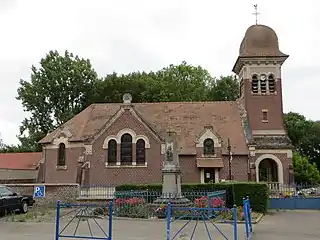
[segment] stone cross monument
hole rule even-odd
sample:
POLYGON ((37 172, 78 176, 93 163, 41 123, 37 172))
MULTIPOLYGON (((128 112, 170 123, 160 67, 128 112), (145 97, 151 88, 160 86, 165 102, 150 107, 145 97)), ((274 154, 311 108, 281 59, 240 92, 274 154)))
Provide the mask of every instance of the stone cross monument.
POLYGON ((165 157, 162 171, 163 175, 162 190, 162 196, 155 201, 154 204, 162 204, 170 202, 175 205, 189 205, 190 201, 181 195, 181 172, 179 162, 179 150, 175 134, 170 131, 166 139, 165 146, 165 157))

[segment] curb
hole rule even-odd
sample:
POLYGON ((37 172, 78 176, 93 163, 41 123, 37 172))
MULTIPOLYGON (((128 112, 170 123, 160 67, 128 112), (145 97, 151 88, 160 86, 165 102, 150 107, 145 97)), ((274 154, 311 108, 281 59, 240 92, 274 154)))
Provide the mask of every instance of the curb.
MULTIPOLYGON (((112 219, 115 220, 122 220, 139 221, 155 221, 164 222, 166 221, 165 217, 164 219, 154 218, 139 218, 121 217, 114 217, 113 215, 112 219)), ((263 218, 264 214, 260 214, 260 216, 256 219, 252 221, 252 224, 258 224, 261 220, 263 218)), ((213 223, 220 224, 231 224, 228 222, 215 222, 213 223)), ((238 224, 245 224, 245 221, 237 221, 238 224)), ((183 222, 188 220, 175 220, 178 222, 183 222)), ((233 220, 229 220, 230 222, 233 220)))

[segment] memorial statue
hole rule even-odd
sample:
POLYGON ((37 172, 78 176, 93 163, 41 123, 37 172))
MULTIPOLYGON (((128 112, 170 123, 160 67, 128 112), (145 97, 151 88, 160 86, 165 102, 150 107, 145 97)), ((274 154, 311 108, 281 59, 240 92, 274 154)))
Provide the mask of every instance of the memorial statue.
POLYGON ((171 144, 169 145, 168 146, 166 152, 166 161, 168 162, 172 162, 173 160, 173 152, 171 144))

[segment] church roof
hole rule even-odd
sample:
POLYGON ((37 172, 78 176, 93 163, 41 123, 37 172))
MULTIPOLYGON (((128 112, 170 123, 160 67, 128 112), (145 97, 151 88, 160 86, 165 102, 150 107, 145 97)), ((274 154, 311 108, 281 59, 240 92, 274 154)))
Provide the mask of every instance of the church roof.
MULTIPOLYGON (((229 137, 232 147, 232 152, 236 154, 248 154, 248 151, 240 114, 237 101, 223 101, 219 102, 171 102, 149 103, 132 103, 131 106, 136 112, 160 137, 164 138, 168 130, 177 132, 178 141, 182 154, 195 154, 195 141, 204 130, 204 126, 212 126, 213 130, 223 139, 223 149, 225 153, 227 140, 229 137)), ((58 129, 50 133, 39 142, 44 144, 52 142, 55 136, 62 128, 66 127, 72 135, 68 141, 91 141, 104 127, 119 110, 123 104, 119 103, 106 103, 104 104, 93 104, 81 112, 58 129)))

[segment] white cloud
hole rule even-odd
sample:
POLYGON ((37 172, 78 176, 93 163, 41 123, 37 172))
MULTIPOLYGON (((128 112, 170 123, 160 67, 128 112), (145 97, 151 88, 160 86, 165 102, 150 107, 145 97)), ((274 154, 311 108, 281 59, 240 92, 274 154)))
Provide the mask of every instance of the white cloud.
POLYGON ((93 66, 101 76, 114 71, 123 73, 138 70, 155 70, 171 63, 176 64, 184 60, 192 64, 199 64, 208 69, 213 76, 230 74, 233 65, 237 57, 239 45, 247 28, 254 23, 253 4, 259 3, 259 22, 270 26, 278 33, 281 50, 291 56, 283 66, 283 88, 284 110, 299 112, 313 119, 320 119, 320 112, 314 110, 314 103, 320 101, 318 91, 320 84, 317 78, 317 71, 320 67, 318 59, 320 52, 320 35, 317 30, 320 26, 320 17, 317 10, 320 6, 318 1, 289 2, 272 0, 266 1, 250 1, 174 0, 134 0, 82 0, 45 0, 1 0, 0 5, 0 20, 1 24, 0 57, 0 112, 1 133, 5 143, 17 143, 15 136, 18 132, 18 127, 25 115, 19 102, 15 100, 19 78, 29 79, 31 65, 36 63, 50 50, 56 49, 60 51, 68 50, 83 57, 91 59, 93 66))

